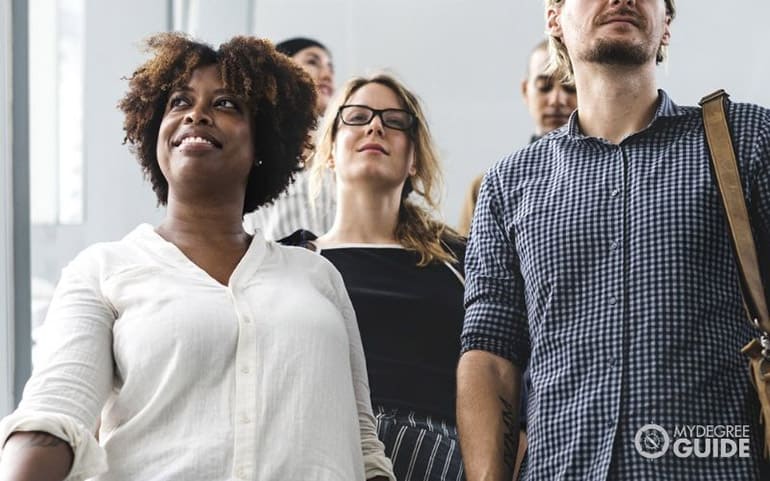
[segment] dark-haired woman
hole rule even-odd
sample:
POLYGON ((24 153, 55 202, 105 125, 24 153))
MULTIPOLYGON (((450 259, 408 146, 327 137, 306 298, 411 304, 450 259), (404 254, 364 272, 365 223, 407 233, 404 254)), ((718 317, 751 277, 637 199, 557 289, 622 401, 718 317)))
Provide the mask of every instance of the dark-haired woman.
POLYGON ((424 116, 416 97, 397 80, 386 75, 350 80, 330 106, 320 130, 316 155, 312 166, 314 178, 331 168, 336 183, 337 209, 333 228, 319 237, 309 231, 299 231, 284 242, 310 248, 331 261, 341 273, 355 309, 364 346, 378 431, 399 481, 463 480, 463 470, 455 424, 455 369, 459 355, 459 339, 464 312, 463 305, 464 282, 462 274, 463 240, 442 223, 432 218, 440 176, 438 160, 424 116))
POLYGON ((376 436, 361 345, 354 314, 339 274, 328 264, 305 250, 281 247, 245 233, 241 215, 277 197, 298 168, 308 129, 313 128, 315 96, 311 79, 267 42, 239 36, 215 49, 177 34, 161 34, 148 40, 156 55, 135 72, 120 106, 125 114, 126 141, 132 144, 167 216, 158 227, 143 225, 118 242, 99 244, 86 249, 64 271, 47 317, 40 362, 27 385, 19 408, 0 423, 0 443, 4 443, 0 479, 98 480, 336 480, 389 479, 393 473, 376 436), (101 416, 98 443, 92 432, 101 416))
MULTIPOLYGON (((305 169, 297 174, 294 182, 272 203, 262 207, 244 217, 244 225, 247 232, 256 233, 269 240, 276 240, 287 236, 298 229, 303 228, 318 232, 324 232, 330 228, 334 218, 335 208, 334 189, 329 176, 324 177, 320 190, 311 204, 309 196, 309 175, 311 159, 305 158, 305 169)), ((275 49, 286 55, 305 70, 314 82, 317 94, 316 113, 319 117, 323 115, 334 91, 334 71, 331 54, 327 47, 315 39, 300 37, 295 37, 279 42, 275 49)), ((309 150, 304 156, 309 158, 309 150)))

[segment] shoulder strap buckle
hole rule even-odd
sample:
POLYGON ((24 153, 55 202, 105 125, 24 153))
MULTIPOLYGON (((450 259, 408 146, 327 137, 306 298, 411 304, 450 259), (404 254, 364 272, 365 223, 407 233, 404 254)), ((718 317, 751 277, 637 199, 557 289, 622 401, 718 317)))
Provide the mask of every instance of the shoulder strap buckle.
POLYGON ((716 99, 723 96, 725 101, 729 98, 729 94, 723 89, 720 89, 716 91, 705 96, 698 102, 701 107, 706 103, 716 99))

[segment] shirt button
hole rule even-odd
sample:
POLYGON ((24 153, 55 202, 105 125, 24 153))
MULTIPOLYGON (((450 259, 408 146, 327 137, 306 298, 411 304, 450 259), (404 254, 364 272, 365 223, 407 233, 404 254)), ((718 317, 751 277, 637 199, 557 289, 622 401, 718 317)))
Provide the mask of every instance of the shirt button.
POLYGON ((246 479, 246 470, 242 467, 238 467, 236 471, 237 478, 238 477, 242 479, 246 479))
POLYGON ((241 372, 244 374, 248 374, 249 372, 250 371, 248 366, 244 366, 241 368, 241 372))
POLYGON ((620 191, 620 190, 616 188, 611 191, 611 196, 613 197, 617 197, 619 195, 620 191))
POLYGON ((617 301, 616 297, 614 296, 610 296, 609 300, 609 304, 612 305, 616 305, 617 301))
POLYGON ((610 245, 611 250, 615 251, 616 250, 619 248, 619 241, 615 240, 613 240, 610 245))
POLYGON ((616 367, 618 363, 618 360, 614 357, 610 357, 608 361, 608 364, 612 367, 616 367))
POLYGON ((247 317, 244 318, 244 323, 248 324, 252 321, 247 317))
POLYGON ((242 424, 246 424, 250 423, 250 419, 249 416, 244 413, 244 414, 241 415, 241 422, 242 424))

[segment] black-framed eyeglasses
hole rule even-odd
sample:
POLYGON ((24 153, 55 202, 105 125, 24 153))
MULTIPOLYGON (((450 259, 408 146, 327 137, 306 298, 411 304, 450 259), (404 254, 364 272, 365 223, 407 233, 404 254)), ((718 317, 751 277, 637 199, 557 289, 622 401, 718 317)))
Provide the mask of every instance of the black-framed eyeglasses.
POLYGON ((412 112, 401 109, 373 109, 364 105, 345 105, 340 107, 337 114, 342 123, 353 126, 360 126, 367 125, 372 121, 375 116, 379 116, 384 126, 397 130, 406 131, 412 129, 416 122, 416 117, 412 112))

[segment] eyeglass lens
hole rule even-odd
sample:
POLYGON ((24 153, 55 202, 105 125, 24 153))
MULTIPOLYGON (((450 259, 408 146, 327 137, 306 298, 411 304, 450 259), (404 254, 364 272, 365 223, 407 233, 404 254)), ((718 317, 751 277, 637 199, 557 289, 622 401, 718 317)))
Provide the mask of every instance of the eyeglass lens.
POLYGON ((414 119, 413 115, 408 111, 397 109, 392 109, 376 110, 365 106, 347 105, 340 108, 340 116, 344 124, 351 125, 366 125, 370 123, 376 114, 379 116, 383 124, 388 127, 399 130, 407 130, 412 126, 414 119))

